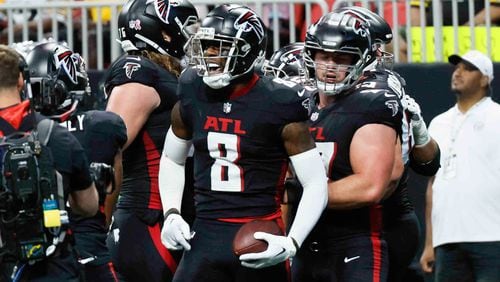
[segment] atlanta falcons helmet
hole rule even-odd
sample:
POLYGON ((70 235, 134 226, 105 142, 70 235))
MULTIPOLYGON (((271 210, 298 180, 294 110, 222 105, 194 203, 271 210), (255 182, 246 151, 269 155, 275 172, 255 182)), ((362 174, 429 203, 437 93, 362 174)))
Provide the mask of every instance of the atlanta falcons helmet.
POLYGON ((203 82, 212 88, 217 89, 230 85, 231 81, 248 73, 254 70, 254 65, 264 56, 266 47, 266 34, 265 25, 255 12, 245 6, 237 5, 226 5, 219 5, 211 11, 202 22, 198 32, 191 38, 188 56, 197 69, 200 76, 203 76, 203 82))
POLYGON ((347 13, 357 17, 365 21, 368 26, 370 32, 373 48, 376 49, 379 54, 377 54, 378 63, 382 65, 387 68, 392 68, 394 60, 394 55, 388 52, 380 50, 380 46, 383 45, 390 44, 393 38, 392 30, 389 24, 379 15, 365 8, 357 6, 352 6, 350 7, 343 7, 334 11, 336 12, 343 13, 347 13))
POLYGON ((26 59, 29 69, 34 108, 43 114, 57 118, 63 121, 75 111, 78 104, 91 96, 91 92, 85 62, 80 55, 70 50, 67 46, 53 42, 38 44, 29 52, 26 59))
POLYGON ((184 55, 184 45, 192 34, 198 21, 198 16, 195 7, 187 0, 129 0, 123 7, 118 17, 119 36, 122 49, 126 52, 137 50, 147 50, 180 58, 184 55))
POLYGON ((353 86, 359 79, 364 68, 371 62, 376 53, 372 49, 371 38, 369 30, 365 22, 351 15, 341 13, 331 12, 321 17, 315 24, 309 26, 306 36, 304 50, 304 59, 308 77, 316 81, 316 86, 327 95, 336 95, 353 86), (352 57, 352 61, 349 65, 329 64, 316 64, 315 57, 318 51, 329 53, 333 53, 346 54, 352 57), (325 70, 329 72, 338 72, 341 70, 347 74, 341 82, 331 83, 325 82, 315 76, 318 69, 325 70))
POLYGON ((269 60, 265 62, 262 68, 264 75, 268 75, 280 78, 300 77, 303 78, 305 77, 304 63, 302 51, 304 47, 304 42, 295 42, 280 48, 273 53, 269 60))

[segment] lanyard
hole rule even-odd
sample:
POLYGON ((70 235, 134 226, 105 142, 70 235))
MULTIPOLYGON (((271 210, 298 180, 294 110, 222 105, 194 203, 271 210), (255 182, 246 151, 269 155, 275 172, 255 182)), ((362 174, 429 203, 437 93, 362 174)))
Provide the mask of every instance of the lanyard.
POLYGON ((483 98, 470 108, 465 114, 461 114, 461 113, 458 108, 458 105, 456 108, 456 112, 452 121, 452 123, 450 135, 450 140, 449 145, 448 152, 453 152, 454 150, 455 143, 460 132, 463 126, 475 108, 476 108, 480 105, 487 100, 488 97, 483 97, 483 98))
POLYGON ((461 114, 457 107, 456 112, 453 118, 452 122, 449 142, 447 152, 444 159, 444 166, 443 175, 445 179, 451 179, 457 176, 457 152, 455 148, 456 142, 459 134, 463 126, 471 114, 473 110, 485 101, 487 97, 484 97, 468 110, 465 114, 461 114))

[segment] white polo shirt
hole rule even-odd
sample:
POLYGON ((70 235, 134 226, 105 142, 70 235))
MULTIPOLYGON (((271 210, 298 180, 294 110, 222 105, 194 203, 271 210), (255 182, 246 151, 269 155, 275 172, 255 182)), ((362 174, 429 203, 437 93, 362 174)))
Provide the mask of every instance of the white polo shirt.
POLYGON ((432 213, 433 243, 434 247, 447 243, 464 242, 500 241, 500 105, 486 97, 473 106, 467 113, 463 114, 459 111, 456 105, 452 108, 434 118, 429 127, 430 134, 439 144, 441 152, 441 167, 436 175, 433 187, 432 213))

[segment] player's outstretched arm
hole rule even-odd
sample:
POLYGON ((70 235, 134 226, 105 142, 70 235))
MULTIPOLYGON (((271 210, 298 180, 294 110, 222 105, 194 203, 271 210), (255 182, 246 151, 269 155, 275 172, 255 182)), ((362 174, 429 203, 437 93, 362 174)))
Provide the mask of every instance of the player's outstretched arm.
POLYGON ((179 106, 177 102, 172 111, 172 118, 171 126, 166 135, 164 147, 160 161, 159 178, 159 184, 160 196, 164 213, 164 223, 161 234, 162 243, 169 249, 183 249, 190 250, 190 245, 188 241, 191 239, 190 230, 189 226, 180 215, 181 205, 185 179, 185 163, 191 144, 191 137, 185 127, 180 115, 179 106))
POLYGON ((288 236, 278 236, 261 232, 255 232, 254 238, 268 241, 268 247, 266 251, 259 253, 253 253, 241 255, 240 258, 243 266, 254 268, 262 268, 274 265, 294 256, 303 242, 318 220, 326 206, 327 198, 326 175, 325 169, 319 153, 310 135, 308 127, 306 123, 292 123, 285 126, 282 133, 282 138, 297 176, 303 187, 303 192, 294 221, 290 229, 288 236))

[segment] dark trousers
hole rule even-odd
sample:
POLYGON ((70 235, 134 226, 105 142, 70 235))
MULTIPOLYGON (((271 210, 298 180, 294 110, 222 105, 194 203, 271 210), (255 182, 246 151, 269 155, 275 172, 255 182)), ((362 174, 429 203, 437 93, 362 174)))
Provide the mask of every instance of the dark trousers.
POLYGON ((378 281, 382 282, 387 281, 387 275, 389 266, 387 245, 384 239, 373 236, 365 235, 360 236, 340 239, 331 239, 328 241, 306 241, 292 261, 292 282, 369 282, 378 281))
POLYGON ((415 212, 410 212, 404 215, 403 215, 397 219, 389 220, 385 226, 384 224, 384 237, 386 240, 388 246, 389 260, 389 267, 388 282, 400 282, 404 281, 405 274, 408 272, 408 268, 416 254, 419 244, 419 237, 420 231, 419 222, 415 212))
POLYGON ((244 282, 265 281, 280 282, 289 281, 289 273, 288 263, 281 263, 277 265, 261 269, 254 269, 241 266, 240 261, 236 255, 232 252, 232 244, 234 236, 241 225, 242 224, 220 222, 215 220, 211 220, 195 219, 192 229, 196 234, 190 242, 191 246, 191 250, 184 253, 176 272, 173 281, 182 282, 244 282))
POLYGON ((165 248, 161 242, 160 234, 161 230, 162 217, 155 215, 159 212, 149 210, 139 211, 135 210, 118 208, 114 214, 114 220, 108 236, 107 243, 116 270, 126 281, 133 282, 137 281, 142 282, 160 282, 171 281, 181 254, 180 252, 171 252, 165 248))
POLYGON ((435 282, 459 282, 463 281, 492 282, 496 282, 500 281, 500 240, 493 242, 461 243, 454 243, 442 245, 435 248, 435 282))

